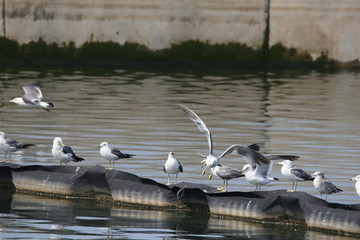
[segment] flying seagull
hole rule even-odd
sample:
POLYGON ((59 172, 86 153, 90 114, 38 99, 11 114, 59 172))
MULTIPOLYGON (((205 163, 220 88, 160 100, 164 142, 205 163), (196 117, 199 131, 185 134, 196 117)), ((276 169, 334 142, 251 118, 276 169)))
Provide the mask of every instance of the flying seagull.
POLYGON ((279 165, 282 165, 281 170, 282 175, 293 182, 292 189, 290 190, 288 190, 288 192, 292 192, 296 191, 297 183, 300 181, 309 181, 313 180, 313 177, 300 168, 295 167, 292 162, 293 161, 285 160, 281 162, 276 163, 279 165))
POLYGON ((334 193, 338 193, 343 191, 335 186, 334 184, 327 179, 325 178, 324 173, 320 172, 314 172, 312 175, 313 178, 314 176, 313 184, 316 190, 319 191, 320 195, 321 199, 322 198, 322 194, 325 194, 327 200, 327 195, 334 193))
MULTIPOLYGON (((240 155, 244 157, 247 162, 255 169, 256 164, 262 164, 262 168, 265 168, 265 170, 261 170, 261 172, 269 172, 271 168, 271 164, 270 164, 272 160, 283 159, 295 160, 299 158, 298 156, 288 155, 272 155, 266 156, 259 153, 259 147, 257 144, 253 144, 246 147, 246 146, 237 145, 237 144, 231 146, 223 152, 220 156, 216 157, 213 152, 213 144, 212 137, 211 133, 205 124, 196 113, 189 108, 184 105, 180 104, 180 107, 187 117, 195 123, 198 127, 200 131, 205 133, 208 143, 209 151, 208 155, 199 154, 205 159, 200 163, 203 163, 204 169, 201 174, 204 175, 207 168, 214 168, 220 164, 220 159, 235 151, 240 155)), ((210 174, 209 179, 211 179, 212 174, 210 174)))
POLYGON ((170 180, 170 174, 176 174, 176 182, 177 180, 178 174, 179 172, 183 172, 183 168, 180 162, 176 159, 175 154, 174 152, 170 152, 168 156, 167 160, 164 165, 163 167, 163 171, 168 174, 168 183, 165 185, 171 185, 170 180))
POLYGON ((22 97, 17 97, 9 101, 10 102, 14 103, 22 107, 29 108, 41 108, 47 111, 51 111, 49 109, 54 107, 54 104, 50 102, 44 102, 40 100, 44 97, 43 96, 41 90, 41 85, 36 83, 31 85, 25 86, 22 87, 25 93, 22 97))
POLYGON ((3 151, 5 155, 4 161, 6 162, 7 158, 7 154, 9 157, 9 163, 11 160, 11 153, 23 149, 27 148, 31 146, 33 146, 36 144, 23 144, 17 141, 10 138, 6 137, 6 134, 4 132, 0 132, 0 151, 3 151))
POLYGON ((76 162, 80 162, 84 160, 84 158, 78 157, 74 152, 70 146, 68 146, 64 145, 62 140, 60 137, 56 137, 53 142, 52 153, 53 157, 61 162, 61 166, 64 162, 66 166, 67 164, 67 163, 71 161, 76 162))
POLYGON ((109 169, 114 169, 114 165, 116 160, 118 160, 122 158, 131 158, 136 155, 123 153, 121 151, 115 148, 110 148, 108 143, 107 142, 103 142, 97 147, 100 148, 100 155, 105 159, 109 161, 109 169))

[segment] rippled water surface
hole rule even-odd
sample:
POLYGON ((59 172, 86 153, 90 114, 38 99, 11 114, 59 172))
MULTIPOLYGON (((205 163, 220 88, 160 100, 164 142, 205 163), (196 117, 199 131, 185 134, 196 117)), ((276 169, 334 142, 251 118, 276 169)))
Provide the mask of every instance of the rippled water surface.
MULTIPOLYGON (((200 153, 206 154, 208 150, 206 139, 193 122, 186 117, 177 105, 184 104, 193 109, 205 122, 213 135, 215 153, 219 154, 229 146, 236 143, 245 145, 257 142, 262 144, 263 153, 294 154, 301 157, 295 164, 308 172, 323 171, 326 177, 345 192, 329 196, 328 200, 341 203, 360 203, 360 197, 355 194, 354 183, 348 180, 360 173, 359 155, 360 151, 360 88, 359 73, 353 72, 321 73, 316 72, 248 73, 193 73, 141 72, 118 70, 45 70, 6 70, 1 74, 0 89, 0 128, 10 137, 24 143, 37 143, 36 147, 12 155, 12 162, 25 165, 35 164, 50 165, 59 164, 51 155, 52 138, 59 136, 80 156, 85 158, 85 162, 69 164, 85 166, 104 165, 109 164, 100 157, 97 147, 103 140, 125 152, 135 154, 134 158, 116 162, 116 168, 165 183, 168 176, 161 170, 169 151, 174 151, 184 167, 184 173, 179 174, 179 180, 220 186, 223 182, 218 179, 208 180, 206 176, 201 176, 200 153), (37 82, 43 85, 44 100, 54 102, 56 108, 49 112, 38 109, 23 109, 7 101, 23 94, 21 86, 37 82)), ((2 207, 0 229, 0 238, 7 239, 23 238, 44 239, 52 238, 87 239, 113 238, 119 239, 223 239, 255 237, 261 239, 278 239, 289 234, 286 239, 328 239, 325 234, 301 231, 294 237, 288 231, 256 224, 194 216, 188 213, 159 212, 122 209, 97 202, 84 202, 44 198, 10 193, 1 194, 2 207)), ((229 191, 252 191, 255 187, 240 179, 230 181, 229 191)), ((221 163, 240 169, 246 162, 238 156, 228 156, 221 163)), ((269 190, 291 188, 291 182, 280 181, 263 188, 269 190)), ((299 183, 298 190, 317 196, 311 182, 299 183)), ((280 167, 273 166, 272 175, 281 179, 280 167)))

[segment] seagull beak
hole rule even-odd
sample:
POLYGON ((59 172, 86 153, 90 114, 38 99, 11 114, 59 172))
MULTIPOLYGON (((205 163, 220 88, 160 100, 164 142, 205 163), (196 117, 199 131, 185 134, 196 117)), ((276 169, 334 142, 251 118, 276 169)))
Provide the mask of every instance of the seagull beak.
POLYGON ((66 144, 60 143, 60 144, 63 148, 65 145, 66 144))
POLYGON ((101 147, 101 145, 98 145, 97 148, 100 149, 101 147))
POLYGON ((355 181, 356 179, 355 178, 351 178, 350 181, 355 181))

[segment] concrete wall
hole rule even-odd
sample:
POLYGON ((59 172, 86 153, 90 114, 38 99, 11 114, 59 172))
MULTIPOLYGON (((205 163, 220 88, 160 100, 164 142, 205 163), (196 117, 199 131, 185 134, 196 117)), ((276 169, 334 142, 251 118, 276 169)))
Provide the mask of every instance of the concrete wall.
POLYGON ((351 61, 356 59, 360 60, 360 0, 271 0, 271 8, 270 27, 271 31, 270 38, 270 45, 280 42, 289 47, 293 47, 306 50, 317 56, 322 52, 328 53, 329 56, 342 62, 351 61))
MULTIPOLYGON (((253 47, 259 47, 263 44, 266 13, 264 9, 268 0, 96 0, 0 0, 0 3, 5 3, 5 16, 6 36, 23 43, 42 37, 45 41, 59 43, 73 41, 79 46, 86 41, 92 40, 97 41, 134 42, 146 45, 152 49, 159 49, 168 47, 173 43, 177 43, 188 40, 199 40, 214 43, 241 42, 253 47)), ((332 58, 345 62, 360 58, 360 0, 270 0, 270 45, 280 42, 286 46, 308 51, 314 56, 318 56, 321 52, 325 52, 332 58)), ((4 33, 3 23, 1 24, 0 33, 4 33)))
POLYGON ((63 42, 74 41, 78 45, 90 40, 99 41, 134 42, 144 44, 153 49, 167 48, 171 44, 191 39, 195 39, 212 43, 220 43, 232 41, 245 43, 256 48, 262 44, 262 34, 264 26, 263 17, 263 0, 252 1, 242 0, 115 0, 6 0, 6 31, 7 37, 23 42, 28 42, 42 37, 46 42, 63 42))

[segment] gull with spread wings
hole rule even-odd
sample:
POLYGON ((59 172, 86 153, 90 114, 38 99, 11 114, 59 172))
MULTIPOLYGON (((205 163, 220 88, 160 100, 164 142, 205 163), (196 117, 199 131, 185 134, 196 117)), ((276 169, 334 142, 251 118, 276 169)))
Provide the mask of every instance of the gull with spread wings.
POLYGON ((22 107, 29 108, 41 108, 47 111, 50 111, 50 108, 54 108, 54 104, 50 102, 46 102, 40 101, 43 97, 41 89, 41 85, 37 83, 31 85, 25 86, 22 87, 25 93, 22 97, 17 97, 9 101, 10 102, 14 103, 22 107))

